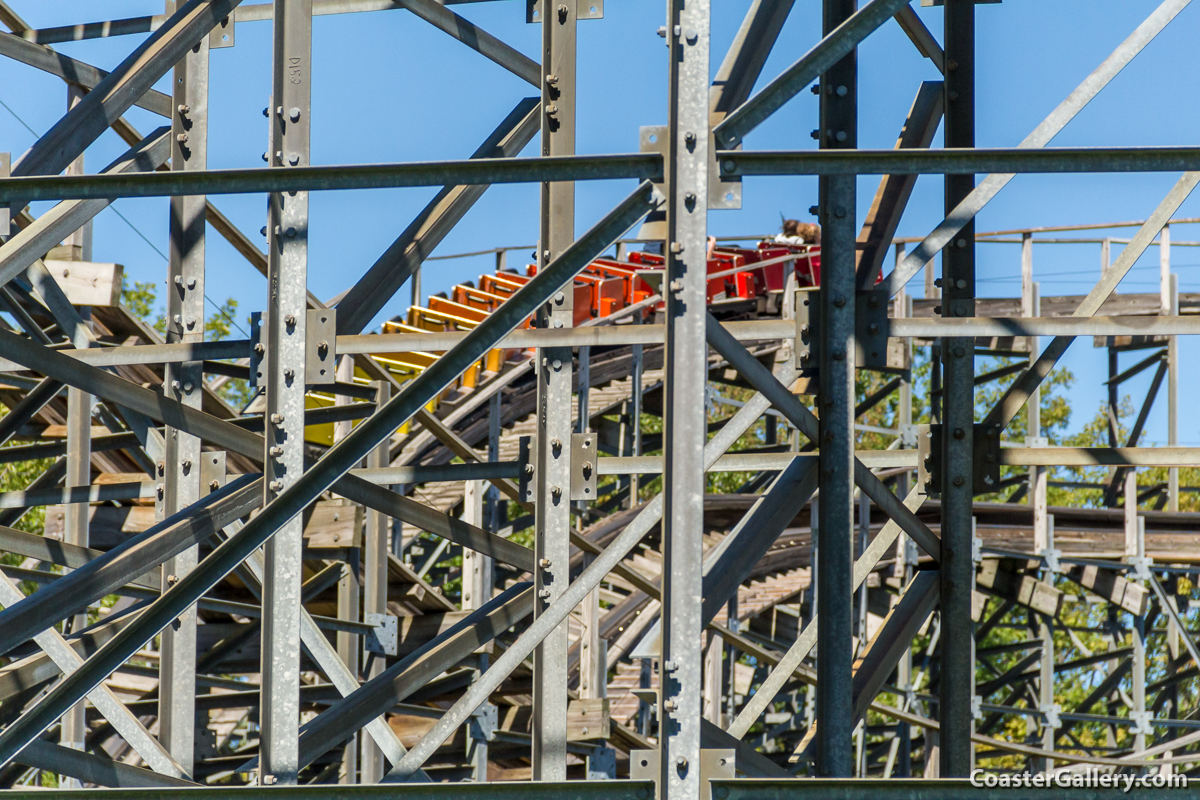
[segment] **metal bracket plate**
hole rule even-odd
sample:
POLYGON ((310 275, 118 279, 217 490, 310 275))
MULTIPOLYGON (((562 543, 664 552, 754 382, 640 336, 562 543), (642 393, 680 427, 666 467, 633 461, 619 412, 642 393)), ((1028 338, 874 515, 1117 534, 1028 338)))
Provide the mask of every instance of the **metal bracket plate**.
POLYGON ((1000 440, 1001 426, 976 423, 973 427, 973 490, 975 494, 984 494, 996 491, 1000 481, 1000 440))
MULTIPOLYGON (((973 493, 977 495, 995 492, 1000 481, 1000 426, 975 423, 972 433, 973 461, 973 493)), ((918 479, 930 498, 939 497, 942 490, 941 460, 943 427, 939 424, 918 426, 918 479)))
POLYGON ((484 703, 472 713, 469 719, 469 735, 472 740, 490 742, 495 740, 495 733, 498 726, 498 709, 494 704, 484 703))
POLYGON ((701 786, 700 797, 704 800, 709 800, 712 796, 711 781, 716 780, 731 780, 735 778, 735 769, 736 749, 701 749, 700 766, 700 782, 701 786))
POLYGON ((212 31, 209 36, 209 45, 210 49, 228 48, 235 46, 235 21, 232 15, 224 18, 212 31))
POLYGON ((364 615, 364 622, 373 627, 374 631, 365 637, 365 648, 368 652, 383 655, 398 656, 398 617, 389 614, 373 612, 369 612, 364 615))
POLYGON ((531 454, 534 450, 532 436, 523 436, 518 439, 519 448, 518 461, 520 465, 520 472, 518 484, 520 502, 531 503, 535 501, 535 491, 534 478, 536 468, 531 454))
POLYGON ((941 425, 923 424, 917 426, 918 472, 918 481, 924 492, 929 498, 934 499, 940 498, 941 482, 940 464, 941 460, 941 425))
MULTIPOLYGON (((594 19, 602 19, 604 15, 604 0, 575 0, 576 10, 576 16, 577 20, 594 19)), ((527 0, 526 23, 540 23, 542 19, 543 0, 527 0)))
POLYGON ((616 779, 616 756, 614 748, 603 746, 593 748, 586 758, 587 780, 611 780, 616 779))
POLYGON ((596 433, 572 434, 571 463, 571 500, 594 500, 597 496, 597 476, 596 459, 598 455, 596 433))
MULTIPOLYGON (((871 290, 856 292, 855 327, 855 367, 880 370, 889 368, 888 349, 889 332, 888 311, 888 300, 885 290, 871 290)), ((794 303, 796 330, 796 365, 806 376, 815 373, 819 363, 818 343, 820 327, 820 289, 806 287, 796 290, 794 303)))
POLYGON ((332 384, 336 382, 336 311, 332 309, 308 309, 307 314, 305 381, 309 385, 332 384))
POLYGON ((251 351, 249 369, 249 385, 253 388, 265 387, 265 314, 259 311, 250 313, 250 333, 251 351))
MULTIPOLYGON (((9 232, 11 223, 11 213, 9 204, 0 204, 0 231, 9 232)), ((10 176, 11 172, 11 152, 0 152, 0 178, 6 178, 10 176)))
POLYGON ((205 497, 225 485, 227 478, 226 451, 211 451, 202 453, 200 459, 200 498, 205 497))
MULTIPOLYGON (((669 162, 667 145, 668 125, 651 125, 639 127, 639 152, 646 153, 656 153, 663 157, 664 169, 669 162)), ((659 192, 664 192, 666 177, 664 173, 664 182, 654 184, 659 192)))
MULTIPOLYGON (((711 780, 731 780, 735 779, 736 751, 732 749, 706 749, 701 749, 700 766, 701 800, 711 800, 712 796, 711 780)), ((630 780, 654 781, 659 782, 659 750, 630 750, 630 780)))
MULTIPOLYGON (((708 185, 708 209, 713 210, 741 209, 742 205, 742 184, 741 177, 726 177, 716 157, 718 149, 714 136, 709 133, 708 185)), ((721 112, 710 115, 710 131, 725 118, 726 113, 721 112)), ((741 150, 740 142, 735 149, 741 150)))

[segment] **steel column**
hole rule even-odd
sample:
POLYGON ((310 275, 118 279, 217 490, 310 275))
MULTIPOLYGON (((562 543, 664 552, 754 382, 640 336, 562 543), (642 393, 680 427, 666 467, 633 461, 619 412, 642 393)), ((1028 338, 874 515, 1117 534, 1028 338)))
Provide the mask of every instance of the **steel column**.
MULTIPOLYGON (((573 355, 570 348, 556 347, 537 350, 538 387, 535 480, 535 619, 563 595, 569 582, 571 511, 571 407, 573 355)), ((576 48, 577 20, 575 4, 542 3, 541 114, 541 156, 574 156, 576 132, 576 48)), ((568 625, 562 624, 546 637, 534 652, 532 745, 533 780, 566 780, 568 625)), ((540 269, 560 255, 574 241, 575 193, 574 182, 555 182, 541 185, 540 231, 537 261, 540 269)), ((539 325, 548 328, 570 328, 573 324, 573 282, 568 282, 539 313, 539 325)))
MULTIPOLYGON (((307 288, 308 192, 270 194, 268 221, 268 275, 269 307, 266 323, 266 426, 264 468, 267 504, 295 482, 305 469, 304 418, 307 288)), ((261 747, 260 783, 295 785, 298 769, 300 629, 303 523, 297 516, 282 525, 265 546, 265 577, 263 588, 261 747)), ((307 167, 309 156, 311 48, 311 0, 274 0, 274 19, 269 161, 274 168, 307 167)))
POLYGON ((703 400, 707 382, 706 301, 709 128, 710 0, 668 3, 669 99, 667 142, 667 218, 665 296, 666 336, 664 392, 663 559, 663 623, 659 705, 660 799, 700 797, 702 654, 703 495, 705 490, 704 459, 706 412, 703 400))
MULTIPOLYGON (((834 175, 819 180, 823 252, 820 303, 821 320, 819 373, 820 501, 818 507, 817 626, 820 648, 817 660, 816 714, 817 724, 816 776, 825 777, 850 777, 852 768, 852 597, 853 531, 855 367, 854 319, 856 284, 855 242, 857 238, 855 177, 834 175)), ((852 50, 823 74, 820 83, 820 149, 857 148, 857 53, 852 50)), ((828 36, 855 13, 857 0, 823 0, 823 34, 828 36)))
MULTIPOLYGON (((941 344, 944 378, 942 475, 941 598, 942 636, 939 711, 941 725, 940 774, 945 777, 966 777, 972 766, 972 643, 975 635, 970 611, 975 572, 972 557, 974 386, 974 338, 943 338, 941 344)), ((945 0, 945 138, 947 147, 975 147, 975 0, 945 0)), ((975 250, 973 221, 969 219, 943 253, 943 317, 973 317, 975 313, 975 250)), ((947 216, 975 189, 975 175, 946 175, 945 180, 945 209, 947 216)))
MULTIPOLYGON (((204 341, 205 253, 206 200, 202 195, 170 198, 170 255, 167 286, 167 342, 195 343, 204 341)), ((194 606, 162 632, 159 700, 160 734, 163 743, 188 774, 192 773, 195 745, 196 610, 194 606)), ((180 61, 174 70, 171 163, 173 171, 202 170, 207 167, 208 87, 209 44, 206 38, 180 61)), ((200 500, 202 489, 200 481, 201 440, 192 434, 168 427, 165 432, 163 517, 170 516, 200 500)), ((165 365, 163 394, 187 406, 201 408, 204 366, 200 360, 165 365)), ((164 564, 164 574, 178 578, 194 569, 198 559, 198 546, 190 547, 164 564)), ((175 12, 175 0, 166 0, 166 13, 175 12)))
MULTIPOLYGON (((387 614, 388 565, 389 561, 388 534, 389 518, 378 510, 368 509, 366 513, 366 532, 363 550, 363 613, 387 614)), ((364 738, 362 743, 361 782, 372 784, 379 782, 385 773, 385 764, 382 750, 374 741, 364 738)), ((368 454, 366 462, 368 468, 380 468, 388 466, 390 459, 390 440, 385 440, 368 454)), ((380 655, 364 653, 364 677, 369 680, 381 674, 387 667, 380 655)), ((377 381, 372 384, 377 392, 376 401, 380 408, 389 399, 391 387, 388 383, 377 381)))

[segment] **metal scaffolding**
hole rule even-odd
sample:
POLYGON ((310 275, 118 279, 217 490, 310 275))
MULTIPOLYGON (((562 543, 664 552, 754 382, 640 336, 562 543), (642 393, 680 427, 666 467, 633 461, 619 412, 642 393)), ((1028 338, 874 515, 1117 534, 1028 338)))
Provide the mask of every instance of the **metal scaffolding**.
POLYGON ((727 54, 711 54, 710 0, 670 0, 662 33, 669 48, 667 125, 642 129, 640 153, 576 155, 577 25, 604 18, 601 0, 507 4, 542 29, 540 64, 455 13, 456 0, 168 0, 161 15, 35 30, 0 1, 0 54, 64 80, 67 112, 23 157, 0 156, 0 461, 29 471, 29 484, 0 494, 0 786, 108 787, 110 796, 210 795, 615 798, 931 798, 964 791, 971 773, 1071 776, 1088 770, 1169 781, 1199 769, 1196 514, 1180 510, 1184 469, 1200 467, 1200 449, 1180 446, 1179 336, 1200 334, 1200 295, 1181 294, 1171 264, 1172 224, 1200 178, 1200 147, 1048 148, 1051 141, 1189 2, 1165 0, 1016 148, 975 148, 977 0, 945 0, 940 37, 902 0, 821 0, 822 39, 777 77, 762 72, 794 0, 753 0, 727 54), (535 87, 467 159, 435 162, 312 167, 309 157, 313 16, 408 11, 535 87), (977 233, 974 218, 1019 173, 1182 172, 1145 221, 977 233), (440 186, 435 197, 348 290, 326 303, 307 290, 310 191, 440 186), (263 169, 208 170, 209 66, 242 23, 273 21, 270 146, 263 169), (420 268, 492 183, 541 184, 535 262, 516 269, 498 247, 495 271, 440 295, 421 294, 420 268), (124 197, 170 197, 165 334, 120 304, 121 267, 92 261, 92 218, 124 197), (858 45, 892 19, 944 78, 920 84, 894 150, 859 150, 858 45), (1077 336, 1108 351, 1108 446, 1051 445, 1040 417, 1048 380, 1077 336), (740 207, 745 176, 819 176, 819 244, 708 235, 708 211, 740 207), (248 339, 218 339, 205 330, 205 248, 210 227, 268 281, 248 339), (817 149, 788 152, 746 150, 746 136, 807 87, 821 98, 817 149), (1041 296, 1034 250, 1062 242, 1100 247, 1099 279, 1085 296, 1041 296), (895 236, 918 174, 944 175, 944 220, 921 239, 895 236), (1020 244, 1021 296, 995 299, 977 292, 976 250, 1020 244), (575 183, 626 179, 631 193, 576 238, 575 183), (266 194, 265 253, 213 204, 222 194, 266 194), (53 44, 113 36, 137 44, 111 73, 54 51, 53 44), (1117 295, 1119 283, 1157 242, 1160 292, 1117 295), (130 148, 107 168, 87 173, 84 152, 111 128, 130 148), (1143 373, 1154 378, 1127 431, 1120 386, 1143 373), (1154 401, 1165 391, 1169 444, 1141 442, 1154 401), (413 307, 372 332, 366 328, 408 283, 413 307), (858 175, 882 175, 866 219, 856 215, 858 175), (135 105, 170 121, 143 136, 122 116, 135 105), (1089 508, 1050 505, 1058 489, 1092 492, 1089 508), (230 380, 252 387, 248 403, 227 403, 230 380), (538 133, 540 156, 519 156, 538 133), (152 87, 171 74, 171 96, 152 87), (34 217, 29 202, 57 203, 34 217))

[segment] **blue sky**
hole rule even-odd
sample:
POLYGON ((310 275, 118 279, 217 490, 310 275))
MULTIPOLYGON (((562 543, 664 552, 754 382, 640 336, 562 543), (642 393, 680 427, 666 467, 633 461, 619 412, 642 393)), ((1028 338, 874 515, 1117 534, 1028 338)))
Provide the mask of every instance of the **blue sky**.
MULTIPOLYGON (((404 10, 314 18, 313 164, 414 161, 467 157, 531 87, 404 10)), ((1091 0, 1084 2, 1008 0, 978 7, 978 145, 1003 147, 1016 145, 1159 4, 1156 0, 1091 0)), ((665 19, 662 0, 607 0, 605 20, 580 22, 579 153, 635 151, 639 126, 666 122, 666 48, 655 32, 665 19)), ((1059 146, 1186 145, 1200 111, 1177 92, 1200 69, 1200 54, 1189 37, 1200 21, 1200 7, 1188 7, 1052 143, 1059 146)), ((314 194, 311 200, 309 287, 318 297, 332 297, 356 280, 435 193, 431 188, 314 194)), ((1179 176, 1023 176, 1013 181, 979 217, 979 230, 1144 219, 1179 176)), ((234 48, 212 51, 209 162, 211 168, 261 167, 268 132, 262 113, 270 92, 270 23, 239 23, 234 48)), ((860 47, 860 147, 891 147, 920 82, 940 77, 891 21, 860 47)), ((108 209, 95 221, 95 260, 120 262, 133 280, 163 282, 165 260, 141 235, 166 252, 167 205, 164 199, 120 200, 115 206, 137 230, 108 209)), ((65 87, 58 78, 0 58, 0 124, 0 149, 19 155, 43 132, 65 111, 65 87)), ((491 188, 437 252, 454 253, 537 241, 537 187, 501 186, 491 188)), ((743 209, 710 214, 710 233, 723 236, 774 231, 781 213, 804 218, 815 199, 815 179, 763 178, 746 181, 743 209)), ((12 0, 11 6, 36 28, 76 23, 163 12, 159 0, 12 0)), ((1035 270, 1044 295, 1084 294, 1099 274, 1099 245, 1043 245, 1034 249, 1035 270)), ((218 301, 233 296, 245 314, 265 306, 265 281, 210 229, 207 294, 218 301)), ((817 99, 804 91, 746 140, 752 149, 808 149, 817 119, 817 99)), ((541 29, 524 23, 524 2, 497 0, 453 6, 461 14, 530 56, 537 55, 541 29)), ((763 73, 764 81, 777 74, 818 41, 819 0, 798 0, 763 73)), ((1076 425, 1087 421, 1103 396, 1104 353, 1080 340, 1066 359, 1078 379, 1073 395, 1076 425)), ((979 248, 980 294, 1006 296, 1019 292, 1019 247, 984 243, 979 248)), ((942 219, 941 178, 922 177, 898 235, 924 236, 942 219)), ((630 180, 577 184, 577 225, 583 231, 633 187, 630 180)), ((136 45, 135 36, 58 45, 60 52, 111 69, 136 45)), ((440 291, 489 269, 490 258, 430 262, 425 271, 424 291, 440 291)), ((749 5, 749 0, 713 0, 714 72, 749 5)), ((213 202, 254 238, 266 220, 263 196, 222 196, 213 202)), ((1176 246, 1172 254, 1183 292, 1200 291, 1200 249, 1176 246)), ((1157 292, 1158 247, 1154 247, 1121 287, 1122 292, 1157 292)), ((100 169, 126 148, 109 132, 87 151, 88 171, 100 169)), ((1200 445, 1200 422, 1182 414, 1181 441, 1200 445)), ((1165 399, 1152 416, 1149 438, 1165 442, 1165 399)), ((858 206, 860 222, 869 207, 877 179, 862 178, 858 206)), ((135 108, 126 117, 145 133, 164 121, 135 108)), ((943 11, 913 6, 940 39, 943 11)), ((1200 226, 1178 225, 1174 240, 1200 240, 1200 226)), ((1194 396, 1200 381, 1184 370, 1180 396, 1194 396)), ((379 319, 404 311, 408 290, 403 290, 379 319)), ((1200 192, 1179 211, 1182 217, 1200 217, 1200 192)), ((1126 388, 1139 399, 1149 381, 1149 372, 1126 388)), ((1182 347, 1185 364, 1199 354, 1186 338, 1182 347)), ((537 153, 536 138, 525 155, 537 153)))

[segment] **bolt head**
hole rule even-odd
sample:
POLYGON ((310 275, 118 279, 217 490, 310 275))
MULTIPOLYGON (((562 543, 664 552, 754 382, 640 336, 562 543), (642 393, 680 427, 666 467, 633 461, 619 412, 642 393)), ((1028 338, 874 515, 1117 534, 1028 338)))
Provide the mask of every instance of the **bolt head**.
POLYGON ((289 119, 293 122, 298 122, 301 115, 301 110, 297 107, 292 107, 289 111, 289 119))
POLYGON ((953 480, 953 484, 957 487, 962 487, 965 483, 965 479, 961 476, 955 476, 953 480))

